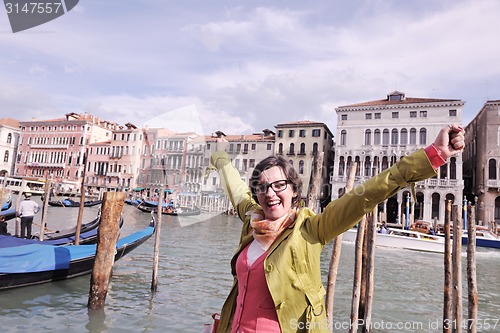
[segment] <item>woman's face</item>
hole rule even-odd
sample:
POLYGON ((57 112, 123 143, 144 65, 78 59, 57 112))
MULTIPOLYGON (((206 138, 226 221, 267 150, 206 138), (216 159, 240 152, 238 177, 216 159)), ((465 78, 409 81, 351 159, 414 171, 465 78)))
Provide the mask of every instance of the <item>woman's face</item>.
POLYGON ((294 192, 292 184, 284 184, 279 181, 288 181, 281 168, 277 166, 274 166, 262 172, 259 179, 259 187, 262 193, 257 193, 258 201, 262 208, 266 219, 275 220, 283 216, 289 212, 292 206, 292 198, 298 195, 294 192), (270 186, 266 186, 275 182, 276 191, 270 186), (280 190, 285 186, 287 187, 283 190, 280 190))

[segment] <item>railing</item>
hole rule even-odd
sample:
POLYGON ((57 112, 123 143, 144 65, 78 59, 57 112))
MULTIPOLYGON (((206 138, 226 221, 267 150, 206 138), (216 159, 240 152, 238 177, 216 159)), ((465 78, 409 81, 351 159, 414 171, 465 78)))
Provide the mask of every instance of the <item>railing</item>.
MULTIPOLYGON (((423 181, 418 182, 417 185, 419 187, 433 187, 450 188, 454 188, 459 186, 461 181, 456 179, 439 179, 431 178, 423 181)), ((347 179, 347 176, 330 176, 330 183, 346 183, 347 179)), ((371 178, 371 176, 355 176, 355 183, 361 183, 371 178)), ((500 187, 500 181, 498 181, 496 186, 500 187)))
POLYGON ((36 148, 53 149, 67 149, 69 148, 69 144, 29 144, 30 148, 36 148))
POLYGON ((121 178, 122 173, 120 172, 107 172, 107 176, 112 177, 117 177, 121 178))
POLYGON ((500 188, 500 180, 487 180, 487 187, 492 188, 500 188))
POLYGON ((32 167, 56 167, 63 168, 67 165, 64 163, 51 163, 33 162, 29 162, 25 165, 32 167))

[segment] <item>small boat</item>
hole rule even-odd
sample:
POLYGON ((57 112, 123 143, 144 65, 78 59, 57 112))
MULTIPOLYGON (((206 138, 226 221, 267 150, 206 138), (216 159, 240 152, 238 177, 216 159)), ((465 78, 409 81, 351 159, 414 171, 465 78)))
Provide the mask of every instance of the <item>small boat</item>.
MULTIPOLYGON (((375 237, 375 245, 378 247, 394 248, 427 252, 440 253, 444 253, 444 238, 434 235, 427 234, 415 231, 391 228, 387 228, 388 233, 377 233, 375 237)), ((343 235, 343 241, 356 242, 357 229, 348 229, 343 235)))
MULTIPOLYGON (((500 237, 494 235, 487 227, 476 226, 476 247, 499 249, 500 249, 500 237)), ((466 245, 468 242, 468 231, 464 229, 462 237, 462 244, 466 245)))
MULTIPOLYGON (((97 244, 57 246, 34 244, 20 246, 3 248, 0 249, 0 290, 5 290, 14 288, 34 285, 72 278, 90 273, 93 268, 97 248, 97 244)), ((115 261, 120 259, 145 242, 152 236, 155 230, 154 217, 149 226, 141 230, 119 239, 116 244, 115 261)))
MULTIPOLYGON (((54 200, 49 201, 48 203, 50 206, 59 207, 80 207, 80 202, 72 200, 73 199, 67 198, 65 199, 60 201, 54 200)), ((94 200, 90 201, 85 201, 84 203, 84 207, 89 207, 98 205, 102 203, 102 200, 94 200)))
POLYGON ((163 208, 163 214, 175 216, 190 216, 199 215, 202 213, 201 212, 200 208, 196 207, 179 207, 169 210, 169 207, 165 208, 163 208))
MULTIPOLYGON (((196 207, 187 207, 179 206, 181 207, 176 207, 172 205, 168 205, 165 207, 163 207, 162 212, 164 215, 179 216, 190 216, 199 215, 202 213, 201 212, 200 208, 196 207)), ((141 205, 137 206, 138 209, 144 212, 152 213, 156 213, 157 211, 157 205, 156 207, 141 205)))

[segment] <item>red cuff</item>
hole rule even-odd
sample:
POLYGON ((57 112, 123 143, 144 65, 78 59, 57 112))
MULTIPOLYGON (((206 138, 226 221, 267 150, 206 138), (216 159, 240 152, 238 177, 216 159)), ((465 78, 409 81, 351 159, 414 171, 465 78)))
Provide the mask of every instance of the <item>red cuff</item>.
POLYGON ((426 154, 434 169, 437 169, 443 165, 446 164, 446 160, 442 158, 442 157, 439 152, 435 147, 433 144, 432 144, 427 147, 424 150, 426 154))

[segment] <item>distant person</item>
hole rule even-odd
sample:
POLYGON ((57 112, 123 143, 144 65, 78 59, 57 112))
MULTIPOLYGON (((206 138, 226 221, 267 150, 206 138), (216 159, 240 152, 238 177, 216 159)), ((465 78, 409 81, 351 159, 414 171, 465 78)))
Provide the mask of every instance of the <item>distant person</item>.
POLYGON ((8 231, 7 224, 5 220, 4 216, 0 216, 0 235, 10 235, 10 233, 8 231))
POLYGON ((39 205, 35 202, 31 200, 31 196, 32 196, 30 192, 26 192, 24 195, 25 199, 20 203, 18 212, 17 213, 20 218, 21 216, 21 233, 20 238, 31 238, 32 232, 32 226, 34 215, 38 213, 39 209, 39 205))
POLYGON ((383 221, 381 226, 379 230, 379 233, 384 234, 388 234, 388 230, 386 224, 386 223, 387 222, 383 221))
POLYGON ((429 229, 429 234, 431 235, 435 235, 436 234, 434 229, 431 225, 429 229))

